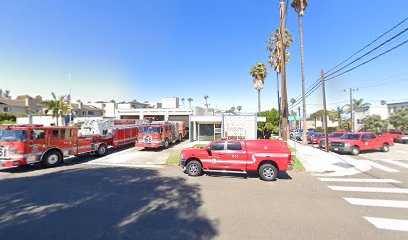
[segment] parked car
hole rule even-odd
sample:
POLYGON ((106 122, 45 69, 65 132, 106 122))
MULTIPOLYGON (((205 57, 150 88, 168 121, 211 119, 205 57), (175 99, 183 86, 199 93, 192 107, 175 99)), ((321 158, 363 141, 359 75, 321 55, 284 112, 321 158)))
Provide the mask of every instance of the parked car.
POLYGON ((408 134, 406 134, 402 136, 401 139, 403 144, 408 144, 408 134))
POLYGON ((312 143, 312 136, 314 136, 316 134, 324 134, 320 132, 308 132, 307 135, 307 141, 308 143, 312 143))
POLYGON ((190 148, 182 150, 180 157, 180 166, 184 168, 186 173, 190 176, 198 176, 203 172, 241 173, 246 174, 249 172, 257 172, 262 180, 269 181, 276 180, 278 172, 284 172, 288 169, 292 169, 291 160, 291 153, 288 147, 281 140, 218 140, 211 143, 207 146, 203 148, 190 148))
MULTIPOLYGON (((328 135, 329 143, 330 145, 331 140, 334 140, 339 138, 348 132, 344 131, 336 131, 334 132, 333 132, 328 135)), ((325 138, 320 138, 318 144, 319 148, 325 148, 325 138)))
POLYGON ((381 137, 372 132, 360 132, 356 133, 347 133, 338 139, 330 141, 330 150, 335 152, 346 153, 350 153, 354 155, 358 155, 362 151, 367 150, 380 149, 384 152, 388 152, 390 147, 394 145, 392 138, 388 137, 381 137))
POLYGON ((405 134, 403 131, 391 130, 386 133, 382 136, 389 137, 393 138, 394 142, 402 142, 402 136, 406 135, 405 134))
POLYGON ((308 140, 308 143, 313 144, 318 144, 318 143, 320 139, 324 139, 325 138, 325 134, 323 133, 318 132, 314 133, 313 135, 311 135, 310 139, 310 143, 308 140))
POLYGON ((295 138, 296 139, 298 138, 296 137, 300 134, 301 135, 303 131, 302 129, 298 130, 300 129, 297 129, 290 132, 290 138, 293 139, 295 138))

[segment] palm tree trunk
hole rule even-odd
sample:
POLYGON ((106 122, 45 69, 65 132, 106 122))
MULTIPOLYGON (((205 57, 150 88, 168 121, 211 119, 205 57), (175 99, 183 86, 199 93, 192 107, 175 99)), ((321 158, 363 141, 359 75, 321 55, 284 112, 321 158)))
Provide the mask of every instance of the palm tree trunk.
MULTIPOLYGON (((298 19, 300 38, 300 43, 301 61, 301 65, 302 85, 302 89, 303 109, 303 128, 307 128, 306 123, 306 107, 305 88, 305 84, 304 65, 304 52, 303 35, 303 31, 302 16, 298 15, 298 19)), ((303 145, 307 145, 307 140, 306 131, 303 131, 302 136, 302 143, 303 145)))
POLYGON ((258 89, 258 113, 262 112, 261 111, 261 102, 260 93, 260 89, 258 89))
POLYGON ((278 72, 276 73, 277 79, 277 90, 278 104, 279 120, 278 132, 278 136, 281 137, 281 103, 280 99, 279 86, 279 74, 278 72))

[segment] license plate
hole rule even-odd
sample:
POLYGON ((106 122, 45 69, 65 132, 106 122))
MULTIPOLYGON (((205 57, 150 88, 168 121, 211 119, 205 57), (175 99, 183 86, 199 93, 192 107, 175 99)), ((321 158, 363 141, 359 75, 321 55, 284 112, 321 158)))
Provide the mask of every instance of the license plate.
POLYGON ((338 148, 334 148, 334 151, 338 151, 339 149, 338 148))

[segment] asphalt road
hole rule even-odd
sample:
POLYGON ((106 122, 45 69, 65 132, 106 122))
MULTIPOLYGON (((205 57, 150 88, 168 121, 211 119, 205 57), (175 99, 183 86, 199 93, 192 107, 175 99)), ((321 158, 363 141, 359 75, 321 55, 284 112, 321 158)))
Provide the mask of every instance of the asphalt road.
MULTIPOLYGON (((362 210, 346 202, 339 193, 328 188, 327 183, 305 173, 292 172, 280 175, 276 182, 264 182, 255 177, 246 178, 239 175, 206 175, 194 178, 186 176, 179 167, 170 166, 159 169, 155 168, 110 167, 103 165, 85 164, 87 160, 72 161, 63 166, 51 169, 45 169, 35 166, 0 171, 0 239, 240 239, 407 239, 407 232, 383 230, 375 227, 362 217, 362 210)), ((116 157, 120 159, 121 155, 117 153, 116 157)))

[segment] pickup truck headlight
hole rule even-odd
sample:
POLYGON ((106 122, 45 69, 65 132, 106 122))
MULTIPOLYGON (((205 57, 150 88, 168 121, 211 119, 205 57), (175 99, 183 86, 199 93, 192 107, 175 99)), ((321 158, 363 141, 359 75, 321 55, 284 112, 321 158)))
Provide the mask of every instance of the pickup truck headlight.
POLYGON ((345 148, 350 148, 352 146, 348 143, 345 143, 344 147, 345 145, 345 148))
POLYGON ((180 159, 184 159, 184 157, 185 157, 183 153, 180 153, 180 159))

